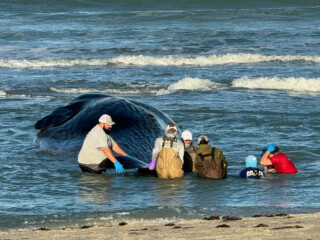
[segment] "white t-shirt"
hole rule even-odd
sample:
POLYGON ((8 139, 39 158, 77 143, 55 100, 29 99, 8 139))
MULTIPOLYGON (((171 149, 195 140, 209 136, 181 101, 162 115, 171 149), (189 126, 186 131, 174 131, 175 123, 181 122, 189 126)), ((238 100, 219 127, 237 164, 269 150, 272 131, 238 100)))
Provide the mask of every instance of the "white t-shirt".
MULTIPOLYGON (((179 153, 179 156, 183 164, 184 160, 184 147, 183 142, 179 139, 178 138, 177 142, 174 142, 172 147, 174 151, 179 153)), ((154 147, 152 153, 152 158, 155 159, 157 158, 162 148, 163 142, 164 142, 163 137, 160 137, 155 140, 155 142, 154 147)), ((166 148, 170 148, 170 141, 166 141, 164 147, 166 148)))
POLYGON ((78 155, 78 162, 81 164, 100 164, 103 160, 107 158, 103 151, 98 148, 104 147, 108 147, 111 149, 116 143, 112 138, 112 137, 105 133, 103 129, 98 125, 96 125, 96 126, 92 128, 88 134, 86 136, 81 149, 78 155))

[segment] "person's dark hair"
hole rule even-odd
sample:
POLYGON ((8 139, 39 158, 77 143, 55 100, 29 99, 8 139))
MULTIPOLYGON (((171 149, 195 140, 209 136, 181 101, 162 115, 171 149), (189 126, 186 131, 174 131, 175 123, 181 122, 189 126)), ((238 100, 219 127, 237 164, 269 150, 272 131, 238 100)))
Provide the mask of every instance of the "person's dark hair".
POLYGON ((176 128, 174 124, 170 122, 168 124, 167 130, 168 129, 166 132, 168 135, 168 133, 172 133, 176 134, 177 130, 174 128, 176 128))
POLYGON ((278 153, 280 149, 278 146, 275 146, 275 150, 272 152, 270 153, 274 154, 278 153))

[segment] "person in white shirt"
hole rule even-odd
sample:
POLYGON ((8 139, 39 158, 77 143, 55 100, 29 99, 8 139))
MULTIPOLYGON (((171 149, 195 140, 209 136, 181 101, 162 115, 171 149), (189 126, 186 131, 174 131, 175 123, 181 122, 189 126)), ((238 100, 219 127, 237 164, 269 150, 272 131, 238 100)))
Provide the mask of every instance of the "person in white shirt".
POLYGON ((120 148, 120 147, 113 139, 108 133, 110 133, 113 125, 116 123, 112 121, 112 118, 107 114, 103 114, 99 119, 98 124, 89 131, 85 138, 81 149, 78 155, 78 161, 80 169, 84 172, 87 172, 99 174, 106 171, 108 161, 111 161, 114 165, 118 174, 124 171, 122 164, 116 159, 111 150, 115 152, 120 155, 127 155, 125 151, 120 148))
POLYGON ((152 160, 149 164, 149 170, 153 170, 156 169, 158 177, 163 178, 174 178, 183 176, 183 172, 182 168, 184 160, 184 146, 182 141, 176 137, 177 129, 175 125, 171 123, 169 123, 166 129, 165 136, 157 138, 155 141, 154 147, 152 153, 152 160))

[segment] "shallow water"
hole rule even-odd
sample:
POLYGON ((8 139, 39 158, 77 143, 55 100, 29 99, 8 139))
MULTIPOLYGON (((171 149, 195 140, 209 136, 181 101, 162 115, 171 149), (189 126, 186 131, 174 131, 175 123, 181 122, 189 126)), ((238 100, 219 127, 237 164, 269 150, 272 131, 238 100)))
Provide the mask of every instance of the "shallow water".
POLYGON ((320 112, 320 60, 319 23, 320 6, 317 1, 293 2, 286 6, 277 1, 256 3, 249 1, 233 2, 207 1, 201 5, 194 1, 183 4, 167 2, 120 1, 104 4, 99 1, 61 1, 53 5, 48 2, 5 1, 0 4, 0 119, 1 164, 0 229, 45 227, 55 228, 107 223, 118 220, 155 218, 159 221, 180 218, 197 218, 212 215, 229 215, 248 216, 260 213, 281 213, 315 212, 320 210, 319 198, 320 112), (36 121, 58 107, 65 105, 80 94, 93 91, 127 97, 155 106, 173 118, 182 130, 190 129, 195 137, 204 133, 208 135, 211 144, 222 149, 229 163, 229 178, 221 181, 212 181, 198 178, 192 174, 186 174, 183 179, 164 180, 142 175, 133 170, 117 176, 113 170, 101 177, 81 173, 76 161, 76 153, 48 151, 33 143, 37 132, 33 127, 36 121), (297 175, 276 175, 257 181, 238 178, 238 174, 244 166, 244 160, 249 153, 259 156, 261 148, 271 142, 276 142, 295 164, 299 171, 297 175))

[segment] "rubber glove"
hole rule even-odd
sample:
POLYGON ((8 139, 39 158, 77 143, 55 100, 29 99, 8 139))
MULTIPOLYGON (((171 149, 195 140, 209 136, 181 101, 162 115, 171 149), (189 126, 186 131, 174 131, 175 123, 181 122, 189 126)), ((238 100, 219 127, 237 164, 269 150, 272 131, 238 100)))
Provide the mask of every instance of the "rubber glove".
POLYGON ((262 149, 262 150, 260 154, 261 158, 267 150, 267 148, 266 148, 262 149))
POLYGON ((116 172, 119 173, 125 172, 124 171, 122 164, 118 161, 116 161, 115 160, 114 165, 116 169, 116 172))
POLYGON ((275 149, 275 144, 271 143, 273 144, 269 144, 267 147, 267 151, 269 152, 273 152, 275 149))
POLYGON ((152 160, 148 165, 148 169, 150 170, 154 170, 156 161, 156 159, 152 159, 152 160))

